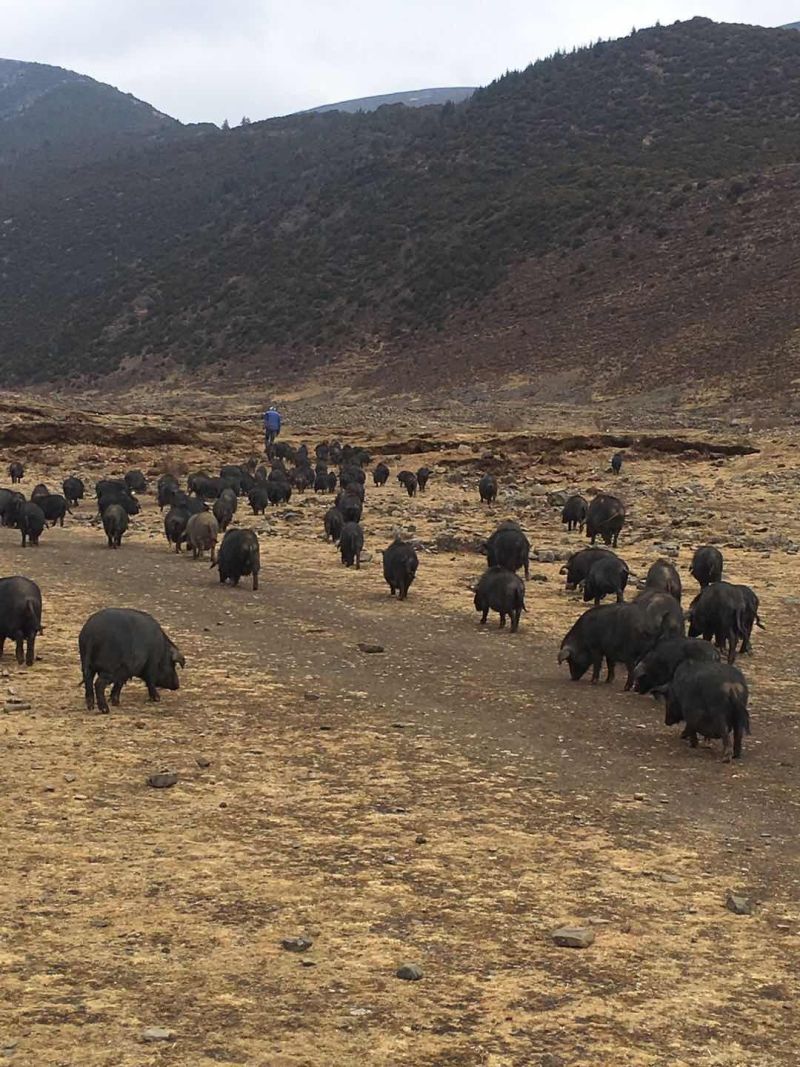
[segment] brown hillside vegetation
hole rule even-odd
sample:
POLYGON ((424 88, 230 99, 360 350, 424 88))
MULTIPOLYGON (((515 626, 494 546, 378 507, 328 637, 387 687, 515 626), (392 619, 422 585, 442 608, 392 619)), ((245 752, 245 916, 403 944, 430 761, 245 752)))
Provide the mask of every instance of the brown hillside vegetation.
POLYGON ((252 374, 273 390, 292 380, 323 378, 336 366, 396 391, 422 378, 424 386, 523 380, 557 399, 659 391, 668 409, 703 382, 694 399, 723 410, 732 388, 737 405, 768 391, 776 415, 793 413, 794 344, 791 291, 796 272, 795 166, 800 155, 800 35, 793 31, 726 25, 695 19, 554 57, 503 77, 458 106, 381 109, 369 115, 303 115, 195 137, 82 167, 57 167, 4 180, 0 193, 4 270, 0 301, 0 359, 15 380, 92 381, 115 371, 126 381, 166 377, 182 366, 223 383, 252 374))

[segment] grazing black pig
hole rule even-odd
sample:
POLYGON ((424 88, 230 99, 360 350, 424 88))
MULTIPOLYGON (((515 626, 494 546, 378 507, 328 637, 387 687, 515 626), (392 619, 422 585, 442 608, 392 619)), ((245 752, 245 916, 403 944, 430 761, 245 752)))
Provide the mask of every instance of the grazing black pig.
POLYGON ((216 548, 219 532, 219 525, 214 515, 208 512, 191 515, 186 527, 186 540, 191 548, 194 559, 203 558, 204 551, 209 550, 212 565, 216 557, 216 548))
POLYGON ((275 483, 266 483, 254 486, 249 492, 248 497, 250 504, 254 514, 263 514, 269 501, 270 503, 267 485, 275 483))
POLYGON ((78 506, 79 501, 83 499, 85 494, 85 487, 83 481, 76 476, 70 476, 65 478, 62 484, 62 489, 64 497, 70 506, 78 506))
POLYGON ((59 494, 48 494, 50 495, 38 497, 36 502, 43 512, 46 520, 50 522, 52 526, 59 524, 62 528, 64 524, 64 518, 69 509, 65 497, 59 494))
POLYGON ((344 523, 341 511, 337 507, 332 507, 326 513, 324 517, 324 526, 326 539, 338 545, 344 523))
POLYGON ((124 481, 131 493, 143 493, 147 491, 147 481, 142 471, 138 469, 134 469, 127 472, 124 476, 124 481))
POLYGON ((390 588, 391 595, 398 594, 398 599, 402 600, 406 599, 409 589, 415 578, 419 562, 417 554, 412 545, 396 538, 383 553, 383 575, 390 588))
POLYGON ((108 685, 112 686, 110 697, 111 705, 118 705, 121 691, 125 683, 135 676, 145 682, 150 701, 160 700, 158 689, 178 690, 179 686, 177 666, 185 667, 185 658, 154 618, 145 612, 129 609, 108 608, 95 613, 85 623, 79 635, 79 649, 87 709, 92 710, 96 701, 98 710, 103 713, 110 712, 105 692, 108 685))
POLYGON ((121 505, 129 516, 139 514, 141 509, 138 500, 126 491, 113 489, 106 492, 98 498, 98 511, 101 516, 108 506, 115 504, 121 505))
POLYGON ((673 637, 659 642, 636 665, 634 671, 634 689, 643 694, 649 693, 661 686, 669 685, 678 666, 686 660, 720 661, 719 651, 710 643, 696 638, 673 637))
POLYGON ((230 501, 224 495, 214 501, 212 509, 213 516, 217 521, 220 530, 224 532, 230 524, 233 518, 235 510, 230 501))
POLYGON ((363 512, 363 503, 357 496, 349 492, 345 492, 339 497, 337 506, 342 515, 343 523, 347 524, 360 522, 363 512))
POLYGON ((14 461, 9 464, 8 472, 12 482, 12 485, 20 483, 23 479, 24 475, 24 469, 23 464, 17 461, 14 461))
POLYGON ((691 603, 687 612, 687 619, 689 623, 689 637, 703 637, 708 641, 713 639, 721 651, 727 650, 727 662, 732 664, 736 656, 738 640, 747 645, 749 636, 747 628, 748 608, 753 606, 742 591, 748 586, 732 586, 730 582, 714 582, 703 587, 691 603))
POLYGON ((258 590, 260 565, 260 551, 258 537, 253 531, 244 529, 229 529, 225 534, 219 549, 216 561, 210 565, 219 567, 220 584, 229 581, 236 587, 242 576, 252 575, 252 588, 254 592, 258 590))
POLYGON ((405 488, 409 496, 412 497, 416 495, 418 488, 418 480, 416 475, 412 472, 403 470, 397 475, 397 479, 405 488))
POLYGON ((518 630, 521 614, 525 609, 524 599, 525 587, 521 579, 514 573, 499 565, 488 568, 480 578, 475 589, 474 608, 482 614, 480 622, 485 625, 490 609, 500 614, 500 628, 504 628, 507 615, 511 623, 510 630, 513 634, 518 630))
POLYGON ((191 513, 183 506, 173 505, 165 517, 164 522, 165 537, 170 545, 174 544, 176 553, 181 553, 181 546, 186 540, 186 529, 191 513))
POLYGON ((33 546, 38 546, 40 536, 45 526, 45 517, 41 508, 33 501, 23 503, 17 524, 17 528, 21 531, 22 539, 22 547, 26 547, 28 539, 33 546))
POLYGON ((343 525, 340 536, 339 545, 342 563, 349 567, 355 565, 356 570, 360 569, 360 559, 364 544, 364 535, 361 526, 356 521, 346 521, 343 525))
POLYGON ((723 763, 741 757, 743 736, 750 733, 748 702, 749 692, 744 676, 738 669, 728 664, 690 660, 679 665, 665 693, 666 699, 665 724, 669 726, 682 722, 686 724, 682 736, 688 739, 692 747, 697 747, 699 734, 707 738, 720 738, 723 742, 723 763))
POLYGON ((121 545, 123 535, 127 531, 129 522, 127 512, 120 504, 110 504, 101 515, 104 529, 108 542, 108 547, 112 549, 118 549, 121 545))
POLYGON ((623 560, 609 552, 597 558, 592 564, 584 582, 583 593, 584 602, 594 601, 597 606, 606 595, 615 595, 618 603, 622 602, 624 598, 624 590, 628 582, 629 572, 627 565, 623 560))
POLYGON ((599 559, 606 557, 617 558, 611 550, 603 548, 588 548, 577 551, 570 556, 565 565, 561 568, 559 573, 566 576, 565 584, 566 590, 574 590, 585 580, 589 573, 593 564, 599 559))
POLYGON ((592 665, 592 685, 598 681, 603 660, 606 659, 607 671, 606 683, 614 680, 616 663, 623 663, 628 671, 625 690, 632 688, 635 666, 660 639, 683 635, 683 617, 678 603, 668 594, 652 592, 641 595, 634 602, 592 607, 579 618, 562 641, 558 657, 558 663, 568 662, 572 681, 578 681, 592 665))
POLYGON ((416 476, 419 489, 420 492, 425 492, 427 484, 433 472, 425 466, 421 466, 416 472, 416 476))
POLYGON ((562 523, 566 524, 569 532, 577 527, 582 534, 586 519, 588 508, 588 504, 586 500, 582 495, 577 494, 568 498, 563 508, 561 519, 562 523))
POLYGON ((385 463, 379 462, 373 470, 373 481, 375 486, 379 486, 381 487, 385 485, 390 475, 390 469, 385 463))
POLYGON ((494 503, 497 497, 498 489, 498 483, 495 476, 487 473, 482 476, 479 483, 479 495, 481 502, 489 504, 494 503))
POLYGON ((172 474, 164 474, 159 477, 157 484, 157 501, 160 511, 166 506, 171 506, 175 501, 175 495, 181 489, 177 480, 172 474))
POLYGON ((742 619, 743 638, 740 653, 752 653, 751 638, 753 626, 758 626, 762 631, 766 629, 759 616, 759 598, 751 588, 745 585, 734 586, 741 592, 744 605, 742 619))
POLYGON ((678 571, 670 561, 663 559, 658 559, 648 570, 645 580, 645 588, 671 594, 680 604, 682 593, 682 584, 678 571))
POLYGON ((38 634, 42 632, 41 618, 42 614, 42 598, 40 588, 36 583, 25 577, 15 576, 0 579, 0 657, 2 656, 5 640, 10 639, 16 643, 16 660, 20 665, 24 662, 29 666, 33 666, 35 659, 35 641, 38 634))
POLYGON ((612 456, 611 463, 611 469, 616 476, 620 473, 623 462, 623 453, 617 452, 612 456))
POLYGON ((609 494, 601 493, 592 500, 587 511, 586 524, 586 532, 593 546, 597 536, 600 536, 605 544, 617 548, 618 538, 625 521, 626 512, 624 504, 616 497, 609 494))
POLYGON ((480 550, 486 554, 489 567, 499 566, 516 573, 520 568, 524 568, 525 578, 529 578, 530 543, 518 523, 508 520, 499 525, 480 550))
POLYGON ((721 582, 723 570, 723 557, 721 552, 713 546, 702 546, 695 551, 690 568, 690 573, 697 580, 701 587, 705 587, 712 583, 721 582))

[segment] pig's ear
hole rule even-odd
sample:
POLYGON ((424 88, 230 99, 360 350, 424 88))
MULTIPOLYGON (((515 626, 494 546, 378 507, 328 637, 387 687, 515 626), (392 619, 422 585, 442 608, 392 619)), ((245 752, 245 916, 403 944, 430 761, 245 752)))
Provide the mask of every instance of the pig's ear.
POLYGON ((558 654, 557 662, 561 664, 567 660, 569 660, 572 654, 572 650, 570 646, 566 645, 561 648, 558 654))
POLYGON ((173 663, 178 664, 181 668, 185 668, 185 658, 181 652, 176 648, 178 647, 173 646, 172 651, 172 659, 173 663))

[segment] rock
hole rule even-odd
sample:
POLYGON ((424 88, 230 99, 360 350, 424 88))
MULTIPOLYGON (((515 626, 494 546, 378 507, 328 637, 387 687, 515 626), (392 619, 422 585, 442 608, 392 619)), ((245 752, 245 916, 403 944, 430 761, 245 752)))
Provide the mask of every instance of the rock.
POLYGON ((729 891, 726 898, 726 906, 728 910, 737 915, 748 915, 752 914, 752 903, 748 897, 729 891))
POLYGON ((547 576, 540 574, 531 574, 529 581, 542 582, 548 582, 549 580, 547 576))
POLYGON ((423 978, 423 970, 415 965, 402 965, 396 972, 396 977, 406 981, 417 981, 423 978))
POLYGON ((64 775, 64 782, 71 783, 75 781, 77 777, 75 774, 68 773, 64 775))
POLYGON ((567 492, 563 491, 547 492, 547 503, 552 507, 562 507, 566 504, 568 497, 567 492))
POLYGON ((304 700, 307 702, 314 702, 319 700, 320 698, 319 694, 307 690, 304 694, 304 700))
POLYGON ((141 1032, 141 1040, 147 1043, 152 1043, 164 1041, 171 1041, 175 1039, 175 1035, 174 1031, 161 1027, 148 1027, 141 1032))
POLYGON ((556 553, 552 550, 536 550, 535 557, 538 562, 547 563, 554 563, 556 560, 556 553))
POLYGON ((178 781, 178 774, 163 772, 148 777, 147 784, 153 788, 160 789, 172 788, 178 781))
POLYGON ((588 928, 570 927, 562 927, 552 931, 551 936, 552 940, 558 945, 562 947, 579 948, 587 948, 594 942, 595 938, 594 932, 588 928))
POLYGON ((290 510, 283 513, 282 517, 285 521, 290 522, 296 521, 302 518, 302 514, 299 512, 290 510))
POLYGON ((369 654, 376 654, 385 652, 384 646, 377 644, 373 644, 361 642, 357 646, 362 653, 369 654))
POLYGON ((282 947, 287 951, 299 953, 305 952, 312 947, 313 942, 307 938, 299 937, 293 938, 286 938, 281 941, 282 947))
POLYGON ((415 838, 415 843, 418 845, 426 844, 428 839, 424 834, 418 834, 415 838))
POLYGON ((30 703, 18 697, 10 696, 6 700, 4 706, 4 711, 9 712, 28 710, 30 710, 32 706, 30 703))
POLYGON ((370 563, 373 558, 372 553, 368 552, 362 552, 360 556, 360 563, 370 563))
POLYGON ((196 759, 197 766, 204 769, 210 767, 212 761, 208 757, 202 756, 197 756, 196 759))

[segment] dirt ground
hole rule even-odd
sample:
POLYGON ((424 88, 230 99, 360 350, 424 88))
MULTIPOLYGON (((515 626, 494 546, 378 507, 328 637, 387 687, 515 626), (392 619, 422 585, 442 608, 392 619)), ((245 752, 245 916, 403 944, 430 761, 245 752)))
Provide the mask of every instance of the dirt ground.
MULTIPOLYGON (((18 667, 8 652, 0 665, 2 690, 32 707, 1 712, 3 889, 0 899, 0 1056, 25 1067, 402 1064, 537 1067, 677 1067, 794 1065, 800 980, 798 655, 800 469, 794 437, 758 438, 752 455, 631 449, 619 479, 608 473, 609 449, 530 450, 523 435, 430 432, 425 452, 382 451, 398 429, 376 421, 350 434, 387 459, 394 475, 385 490, 368 487, 364 522, 369 560, 358 572, 345 569, 320 533, 330 497, 299 496, 262 518, 241 503, 236 520, 259 531, 263 586, 222 587, 208 564, 169 552, 151 493, 119 552, 108 551, 89 499, 34 549, 21 549, 18 532, 0 528, 0 574, 27 574, 43 587, 45 631, 34 668, 18 667), (613 686, 573 684, 555 661, 559 642, 584 605, 562 587, 561 559, 586 540, 562 527, 547 490, 608 488, 612 483, 630 510, 618 551, 638 575, 666 551, 682 569, 686 603, 697 587, 686 570, 696 544, 719 543, 729 576, 757 589, 766 626, 741 664, 751 685, 752 733, 741 762, 722 765, 718 743, 692 751, 664 723, 661 705, 613 686), (79 683, 77 635, 88 614, 104 606, 133 606, 153 613, 187 655, 181 688, 153 706, 135 681, 109 716, 86 712, 79 683), (544 562, 533 562, 519 634, 478 625, 469 586, 484 565, 473 546, 508 515, 520 520, 544 562), (420 571, 407 602, 393 601, 383 580, 379 553, 396 530, 419 541, 420 571), (425 462, 436 471, 425 494, 410 500, 393 477, 425 462), (557 947, 550 932, 565 923, 590 928, 596 939, 586 950, 557 947), (497 470, 502 489, 497 506, 479 505, 476 484, 485 469, 497 470), (735 915, 724 906, 731 889, 751 899, 752 915, 735 915), (163 769, 179 774, 174 789, 152 790, 146 778, 163 769), (407 983, 394 975, 404 963, 421 967, 423 979, 407 983), (310 939, 306 952, 287 951, 283 938, 310 939), (169 1032, 166 1040, 145 1040, 152 1026, 169 1032), (362 642, 382 644, 384 653, 364 654, 362 642)), ((133 447, 51 440, 1 453, 28 461, 23 491, 77 472, 88 481, 139 465, 154 479, 167 461, 187 470, 241 460, 256 442, 251 428, 233 421, 226 432, 197 425, 197 444, 133 447)), ((311 444, 327 434, 315 414, 304 426, 311 444)))

